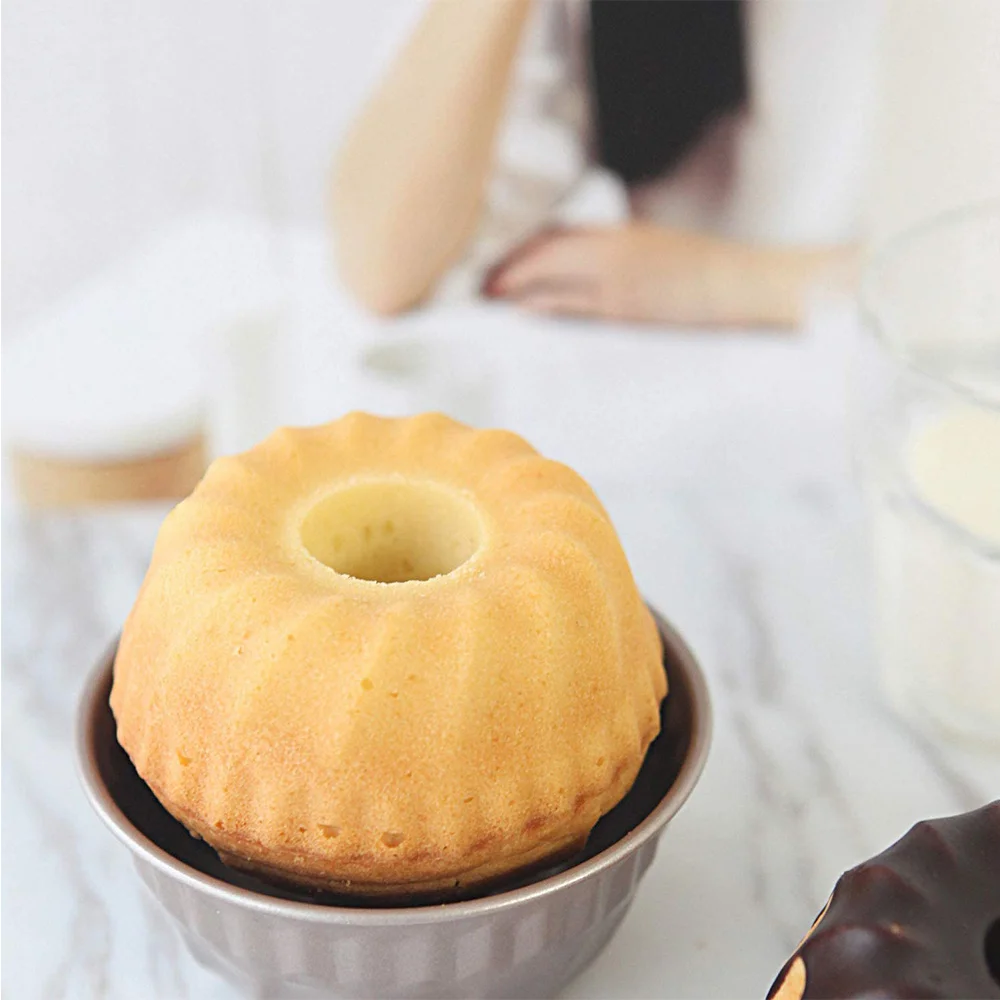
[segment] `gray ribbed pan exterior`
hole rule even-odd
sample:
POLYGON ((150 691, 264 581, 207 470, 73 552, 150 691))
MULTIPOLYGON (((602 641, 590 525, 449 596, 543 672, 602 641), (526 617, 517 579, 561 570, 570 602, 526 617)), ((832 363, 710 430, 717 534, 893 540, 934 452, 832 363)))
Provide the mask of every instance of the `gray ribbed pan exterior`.
POLYGON ((113 651, 96 667, 83 693, 77 742, 83 783, 91 803, 112 832, 131 849, 140 878, 178 923, 195 957, 262 997, 404 998, 419 997, 551 997, 594 959, 625 916, 640 879, 653 860, 663 829, 687 798, 703 768, 710 740, 711 718, 708 690, 696 661, 674 630, 660 621, 672 678, 680 671, 692 695, 692 742, 677 779, 646 819, 605 851, 563 872, 518 889, 475 900, 433 906, 381 909, 329 906, 280 899, 227 884, 182 863, 145 837, 126 817, 112 797, 98 767, 94 736, 99 712, 105 712, 113 651))

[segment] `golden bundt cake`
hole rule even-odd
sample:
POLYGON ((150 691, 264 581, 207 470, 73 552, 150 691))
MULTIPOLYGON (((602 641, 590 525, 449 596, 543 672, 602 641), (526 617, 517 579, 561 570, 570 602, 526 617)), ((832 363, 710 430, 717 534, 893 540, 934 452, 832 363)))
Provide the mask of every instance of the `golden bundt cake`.
POLYGON ((473 430, 438 414, 391 420, 355 413, 321 427, 280 430, 250 452, 216 461, 193 494, 168 515, 117 652, 111 701, 120 740, 139 773, 170 812, 232 865, 287 882, 361 895, 430 893, 474 886, 573 851, 630 787, 659 728, 659 706, 666 690, 659 637, 607 515, 590 488, 570 468, 543 458, 512 432, 473 430))

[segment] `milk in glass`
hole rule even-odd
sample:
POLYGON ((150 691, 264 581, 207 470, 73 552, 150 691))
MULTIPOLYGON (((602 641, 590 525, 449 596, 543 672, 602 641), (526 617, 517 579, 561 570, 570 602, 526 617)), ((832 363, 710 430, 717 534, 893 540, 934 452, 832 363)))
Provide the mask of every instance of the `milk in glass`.
POLYGON ((894 704, 909 714, 916 714, 956 732, 1000 743, 1000 409, 953 403, 913 424, 891 459, 885 456, 873 482, 874 538, 877 580, 877 639, 887 687, 894 704))

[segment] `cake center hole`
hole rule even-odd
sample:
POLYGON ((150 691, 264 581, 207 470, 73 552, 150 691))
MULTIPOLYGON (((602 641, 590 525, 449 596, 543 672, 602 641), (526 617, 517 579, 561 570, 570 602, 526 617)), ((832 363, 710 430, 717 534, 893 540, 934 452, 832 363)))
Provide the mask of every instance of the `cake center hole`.
POLYGON ((480 546, 482 531, 480 519, 474 506, 458 494, 431 483, 376 481, 349 486, 324 498, 306 515, 301 528, 302 543, 312 556, 338 573, 364 580, 385 583, 426 580, 452 572, 468 560, 480 546))
POLYGON ((986 934, 984 943, 986 963, 990 973, 995 982, 1000 986, 1000 915, 990 925, 986 934))

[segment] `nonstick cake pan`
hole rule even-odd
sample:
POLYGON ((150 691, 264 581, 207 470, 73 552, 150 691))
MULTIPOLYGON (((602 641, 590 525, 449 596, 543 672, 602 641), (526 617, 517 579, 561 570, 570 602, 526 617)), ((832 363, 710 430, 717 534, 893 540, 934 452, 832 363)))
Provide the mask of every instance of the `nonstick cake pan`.
POLYGON ((225 867, 211 848, 193 837, 165 811, 140 778, 117 741, 109 703, 115 648, 108 651, 89 676, 79 708, 77 746, 82 781, 91 804, 115 836, 130 850, 140 878, 177 923, 196 958, 261 997, 543 997, 555 994, 595 958, 620 924, 654 855, 666 826, 688 798, 704 767, 711 737, 711 710, 706 682, 691 652, 671 626, 658 616, 670 691, 661 708, 661 733, 651 745, 633 789, 595 827, 583 851, 558 866, 477 897, 435 905, 379 906, 276 887, 225 867))

